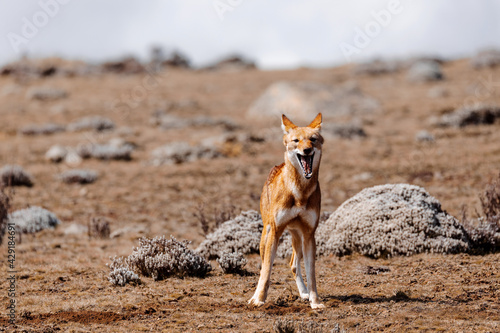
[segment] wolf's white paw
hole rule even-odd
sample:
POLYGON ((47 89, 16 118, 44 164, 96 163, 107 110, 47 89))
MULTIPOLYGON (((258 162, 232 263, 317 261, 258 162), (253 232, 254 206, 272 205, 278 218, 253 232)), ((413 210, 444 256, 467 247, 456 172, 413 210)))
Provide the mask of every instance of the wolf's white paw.
POLYGON ((300 295, 301 299, 305 300, 309 300, 309 293, 300 293, 300 295))
POLYGON ((311 303, 311 308, 314 309, 323 309, 326 307, 323 304, 319 303, 311 303))
POLYGON ((248 301, 248 304, 253 305, 257 307, 259 307, 263 305, 265 303, 262 301, 260 301, 253 297, 248 301))

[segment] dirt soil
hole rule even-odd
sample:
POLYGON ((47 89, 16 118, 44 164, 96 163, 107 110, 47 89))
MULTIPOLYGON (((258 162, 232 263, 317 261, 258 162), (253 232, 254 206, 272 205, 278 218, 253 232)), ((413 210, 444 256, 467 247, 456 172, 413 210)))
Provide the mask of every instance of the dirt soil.
MULTIPOLYGON (((404 182, 423 186, 442 203, 444 209, 458 218, 465 203, 471 216, 480 209, 478 196, 487 182, 498 175, 500 163, 500 124, 472 126, 464 128, 434 128, 429 123, 430 116, 439 116, 465 104, 476 102, 500 104, 500 68, 473 70, 466 59, 443 64, 445 80, 431 83, 410 83, 405 72, 375 76, 354 76, 351 66, 327 69, 300 69, 289 71, 196 71, 169 69, 156 74, 93 74, 84 76, 33 78, 0 77, 0 165, 19 164, 33 175, 35 185, 31 188, 19 187, 12 194, 12 211, 37 204, 54 212, 63 222, 57 229, 23 236, 16 243, 17 285, 16 289, 17 319, 15 327, 7 322, 7 247, 5 239, 0 248, 0 305, 0 331, 25 332, 157 332, 271 332, 278 318, 293 319, 298 326, 314 322, 327 333, 337 325, 349 332, 406 331, 500 332, 500 253, 478 256, 425 254, 376 260, 356 255, 344 257, 320 257, 317 262, 318 292, 327 309, 315 312, 300 298, 286 260, 276 260, 269 297, 264 308, 254 308, 247 305, 257 283, 260 261, 257 255, 248 256, 249 262, 243 275, 223 274, 215 260, 211 263, 214 269, 206 278, 171 278, 158 282, 142 277, 143 285, 116 287, 107 281, 109 257, 129 255, 141 236, 171 235, 192 241, 193 249, 204 239, 199 216, 201 206, 209 222, 224 213, 253 209, 258 210, 260 191, 270 169, 284 160, 278 118, 262 122, 244 117, 248 107, 271 83, 281 80, 303 80, 339 85, 351 81, 380 102, 380 111, 355 118, 367 132, 367 138, 350 140, 332 137, 326 137, 320 175, 323 199, 322 211, 331 211, 363 188, 379 184, 404 182), (151 153, 156 147, 175 142, 201 143, 229 133, 223 126, 206 126, 164 130, 151 124, 150 119, 156 110, 167 110, 171 114, 186 119, 201 115, 230 118, 240 126, 229 134, 248 134, 265 140, 230 141, 225 145, 226 157, 172 165, 155 166, 150 163, 151 153), (45 153, 54 143, 73 147, 86 143, 103 143, 114 137, 121 137, 137 146, 130 161, 85 160, 78 167, 98 171, 99 179, 90 185, 68 185, 55 178, 58 174, 73 167, 64 163, 56 164, 44 160, 45 153), (29 124, 57 123, 66 124, 88 115, 103 115, 117 123, 117 130, 106 132, 66 132, 45 136, 18 135, 18 129, 29 124), (105 216, 111 223, 111 232, 123 229, 118 237, 107 239, 89 238, 87 234, 67 234, 66 229, 74 223, 86 226, 94 216, 105 216), (42 86, 65 89, 69 97, 53 101, 38 101, 25 97, 30 88, 42 86), (428 130, 436 138, 434 143, 416 142, 415 135, 421 130, 428 130), (440 97, 429 97, 430 90, 440 92, 440 97)), ((346 122, 354 119, 345 118, 324 120, 346 122)))

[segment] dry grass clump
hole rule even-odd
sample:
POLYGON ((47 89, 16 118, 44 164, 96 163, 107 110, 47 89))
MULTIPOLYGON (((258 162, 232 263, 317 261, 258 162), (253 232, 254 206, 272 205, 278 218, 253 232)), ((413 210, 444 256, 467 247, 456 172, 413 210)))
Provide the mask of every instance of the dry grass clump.
POLYGON ((464 207, 462 217, 462 222, 468 234, 471 244, 471 252, 475 254, 481 254, 499 251, 500 249, 500 174, 499 177, 487 184, 486 188, 483 193, 479 196, 480 199, 483 216, 476 219, 468 219, 467 214, 466 207, 464 207))
POLYGON ((238 216, 231 220, 222 223, 218 229, 208 235, 196 250, 201 255, 209 259, 214 259, 219 258, 222 253, 227 252, 231 253, 238 252, 243 254, 258 253, 260 239, 263 228, 262 220, 260 214, 256 211, 251 210, 243 212, 238 216))
POLYGON ((185 142, 175 142, 155 149, 152 153, 152 158, 151 160, 152 164, 157 166, 164 165, 178 164, 196 161, 200 159, 211 159, 216 158, 222 155, 218 149, 212 145, 203 145, 193 146, 185 142))
POLYGON ((238 252, 222 252, 217 260, 224 273, 228 274, 233 273, 239 273, 243 272, 243 268, 247 263, 247 261, 242 253, 238 252))
POLYGON ((272 332, 277 333, 323 333, 327 332, 332 333, 346 333, 347 331, 340 327, 341 326, 336 322, 332 329, 325 327, 325 325, 318 323, 314 321, 310 321, 304 322, 303 320, 299 321, 294 320, 290 318, 280 317, 273 324, 272 332))
POLYGON ((110 130, 115 128, 115 123, 111 120, 107 118, 99 116, 92 116, 88 117, 85 117, 78 120, 69 124, 66 128, 70 131, 76 131, 93 130, 99 132, 106 130, 110 130))
POLYGON ((115 285, 120 286, 124 286, 127 284, 140 284, 141 281, 138 275, 129 268, 122 257, 114 257, 111 264, 106 264, 110 268, 110 272, 108 277, 108 281, 115 285))
POLYGON ((125 259, 125 264, 132 270, 146 276, 151 277, 155 280, 161 280, 173 276, 177 276, 181 277, 188 276, 203 277, 213 269, 208 262, 202 257, 187 247, 188 241, 179 242, 173 237, 167 239, 164 236, 160 237, 156 237, 152 239, 143 237, 139 241, 139 247, 135 248, 130 256, 125 259))
POLYGON ((181 118, 170 114, 166 114, 163 112, 155 112, 153 116, 150 121, 151 124, 156 125, 160 127, 165 130, 172 129, 179 129, 191 127, 211 127, 220 126, 229 131, 233 131, 239 127, 234 121, 228 118, 216 118, 208 116, 199 116, 191 118, 181 118))
POLYGON ((460 128, 471 125, 489 124, 493 124, 500 116, 500 107, 493 105, 476 104, 472 106, 465 106, 456 110, 451 113, 443 115, 436 123, 438 126, 445 127, 453 127, 460 128))
POLYGON ((464 252, 469 249, 469 244, 465 230, 458 220, 441 209, 441 203, 420 187, 406 184, 386 184, 365 189, 341 205, 330 217, 327 221, 319 226, 316 234, 319 255, 331 253, 341 256, 356 252, 375 258, 388 256, 417 254, 422 252, 441 253, 455 253, 464 252))
POLYGON ((8 220, 8 212, 10 208, 10 197, 5 193, 4 188, 4 187, 0 185, 0 245, 1 245, 6 231, 8 220))
POLYGON ((66 130, 65 126, 51 123, 46 123, 48 124, 36 125, 29 125, 22 127, 19 131, 20 134, 33 136, 34 135, 49 135, 57 133, 63 132, 66 130))
POLYGON ((231 204, 226 204, 214 209, 213 214, 206 213, 206 207, 204 203, 203 204, 198 205, 197 209, 193 216, 197 218, 199 222, 203 232, 205 236, 212 232, 222 224, 222 223, 231 219, 235 216, 235 211, 236 207, 231 204))
POLYGON ((45 229, 53 229, 61 223, 55 214, 43 208, 37 206, 33 206, 28 208, 15 211, 9 215, 9 223, 14 223, 18 232, 23 233, 35 233, 45 229))
POLYGON ((59 175, 59 179, 68 184, 78 183, 79 184, 88 184, 92 183, 96 181, 98 177, 98 175, 95 171, 82 169, 75 169, 69 170, 64 172, 59 175))
POLYGON ((106 218, 102 217, 93 217, 90 221, 88 227, 88 232, 89 238, 98 238, 105 239, 110 238, 111 231, 110 230, 110 224, 108 220, 106 218))
POLYGON ((0 171, 0 185, 5 186, 21 186, 32 187, 33 183, 32 176, 27 172, 19 165, 5 165, 0 171))
POLYGON ((28 90, 26 94, 26 98, 30 100, 48 101, 52 101, 66 98, 68 95, 67 91, 61 89, 49 87, 33 87, 28 90))

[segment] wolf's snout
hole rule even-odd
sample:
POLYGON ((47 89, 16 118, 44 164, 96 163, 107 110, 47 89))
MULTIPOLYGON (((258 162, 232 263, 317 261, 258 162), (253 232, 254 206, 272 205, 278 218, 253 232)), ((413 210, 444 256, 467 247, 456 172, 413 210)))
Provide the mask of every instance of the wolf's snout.
POLYGON ((313 150, 312 148, 305 148, 303 151, 304 154, 307 155, 311 154, 313 150))

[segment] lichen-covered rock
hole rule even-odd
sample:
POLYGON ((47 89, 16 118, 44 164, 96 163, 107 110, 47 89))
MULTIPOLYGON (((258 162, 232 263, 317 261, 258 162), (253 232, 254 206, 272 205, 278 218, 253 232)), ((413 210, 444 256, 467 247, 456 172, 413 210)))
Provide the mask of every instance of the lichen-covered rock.
POLYGON ((379 108, 379 103, 374 99, 362 93, 357 85, 350 83, 335 87, 315 82, 294 82, 283 81, 275 83, 268 87, 264 93, 251 105, 247 113, 248 116, 260 119, 264 117, 280 117, 284 112, 294 120, 305 121, 309 121, 315 117, 317 113, 322 112, 324 117, 330 117, 371 113, 379 108))
POLYGON ((102 160, 123 160, 128 161, 132 159, 131 155, 135 148, 131 145, 127 144, 120 146, 113 145, 109 144, 86 144, 82 145, 77 148, 78 155, 83 158, 94 158, 102 160))
POLYGON ((65 126, 51 123, 46 123, 48 124, 34 125, 29 125, 22 127, 19 131, 21 134, 26 135, 49 135, 57 133, 63 132, 66 130, 65 126))
POLYGON ((326 135, 330 134, 335 137, 346 139, 365 138, 367 135, 363 128, 359 125, 355 123, 340 124, 336 123, 332 123, 325 125, 322 129, 322 134, 326 135))
POLYGON ((61 179, 64 183, 71 184, 75 183, 82 184, 88 184, 92 183, 96 181, 98 177, 98 175, 95 171, 82 169, 75 169, 69 170, 64 172, 59 175, 59 179, 61 179))
POLYGON ((375 258, 384 256, 409 255, 425 252, 440 253, 455 253, 467 251, 469 244, 465 230, 458 220, 441 209, 441 203, 420 187, 406 184, 386 184, 365 189, 341 205, 330 217, 325 223, 320 224, 316 232, 318 248, 318 254, 326 254, 331 253, 340 256, 356 252, 375 258))
POLYGON ((9 215, 9 223, 14 223, 18 232, 25 233, 35 233, 45 229, 53 229, 61 223, 55 214, 43 208, 37 206, 33 206, 28 208, 15 211, 9 215))
POLYGON ((209 259, 214 259, 219 258, 222 253, 227 252, 232 253, 236 252, 244 254, 259 253, 259 249, 260 239, 263 228, 262 220, 260 215, 257 211, 251 210, 243 212, 238 216, 231 220, 222 223, 220 227, 206 237, 196 250, 201 255, 209 259))
POLYGON ((106 130, 110 130, 115 128, 115 123, 111 120, 107 118, 99 116, 91 116, 89 117, 85 117, 78 120, 69 124, 66 128, 70 131, 76 131, 93 130, 98 132, 106 130))
POLYGON ((193 146, 186 142, 175 142, 155 149, 151 154, 151 163, 156 166, 174 164, 179 164, 187 162, 192 162, 201 159, 211 159, 216 158, 222 155, 218 148, 213 145, 203 145, 193 146))
POLYGON ((457 109, 451 113, 443 115, 435 124, 442 127, 455 127, 459 128, 471 125, 489 124, 493 124, 496 120, 500 118, 500 107, 493 105, 478 104, 470 106, 465 106, 461 108, 457 109))
POLYGON ((45 157, 47 160, 56 163, 62 162, 65 158, 68 153, 68 149, 65 147, 61 145, 54 145, 46 152, 45 157))
POLYGON ((26 94, 26 98, 30 100, 51 101, 66 98, 68 95, 67 91, 61 89, 49 87, 33 87, 28 90, 26 94))

